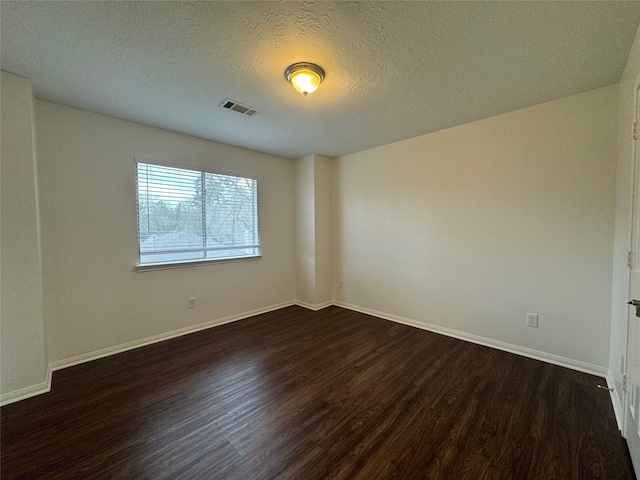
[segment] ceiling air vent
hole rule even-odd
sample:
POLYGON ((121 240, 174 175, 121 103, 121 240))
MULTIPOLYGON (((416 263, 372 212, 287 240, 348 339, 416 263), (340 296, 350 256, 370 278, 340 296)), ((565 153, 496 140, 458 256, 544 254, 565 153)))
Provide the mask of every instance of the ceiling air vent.
POLYGON ((251 116, 255 115, 259 111, 256 109, 227 98, 219 105, 220 107, 240 113, 244 115, 251 116))

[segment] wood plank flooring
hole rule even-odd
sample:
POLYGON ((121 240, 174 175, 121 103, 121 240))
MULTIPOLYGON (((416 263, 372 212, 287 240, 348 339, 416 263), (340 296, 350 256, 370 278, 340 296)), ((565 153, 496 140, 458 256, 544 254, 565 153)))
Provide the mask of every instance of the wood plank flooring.
POLYGON ((295 306, 55 372, 52 392, 1 408, 1 479, 351 479, 546 479, 634 479, 625 441, 618 434, 608 392, 595 388, 603 379, 334 307, 314 312, 295 306))

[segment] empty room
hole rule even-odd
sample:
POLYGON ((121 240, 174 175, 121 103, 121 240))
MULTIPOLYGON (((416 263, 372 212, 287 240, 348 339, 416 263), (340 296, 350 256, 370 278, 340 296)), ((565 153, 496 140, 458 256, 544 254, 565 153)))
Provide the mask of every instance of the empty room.
POLYGON ((640 477, 640 79, 640 1, 380 1, 4 1, 0 2, 0 474, 3 479, 455 479, 634 479, 640 477))

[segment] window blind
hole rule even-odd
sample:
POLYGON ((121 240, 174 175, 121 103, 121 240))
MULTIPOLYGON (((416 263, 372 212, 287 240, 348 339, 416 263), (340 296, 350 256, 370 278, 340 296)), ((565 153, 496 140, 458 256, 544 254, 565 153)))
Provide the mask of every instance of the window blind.
POLYGON ((259 256, 257 192, 257 180, 249 178, 136 161, 136 174, 138 230, 140 265, 176 263, 203 260, 224 259, 259 256))

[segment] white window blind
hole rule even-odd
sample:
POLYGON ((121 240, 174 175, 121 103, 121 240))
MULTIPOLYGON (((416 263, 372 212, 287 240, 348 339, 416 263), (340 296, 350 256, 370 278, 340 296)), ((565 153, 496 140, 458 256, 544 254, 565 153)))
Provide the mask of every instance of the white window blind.
POLYGON ((140 266, 178 263, 259 256, 257 192, 257 181, 250 178, 143 162, 136 159, 137 212, 140 266))

